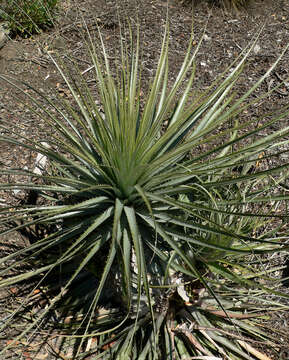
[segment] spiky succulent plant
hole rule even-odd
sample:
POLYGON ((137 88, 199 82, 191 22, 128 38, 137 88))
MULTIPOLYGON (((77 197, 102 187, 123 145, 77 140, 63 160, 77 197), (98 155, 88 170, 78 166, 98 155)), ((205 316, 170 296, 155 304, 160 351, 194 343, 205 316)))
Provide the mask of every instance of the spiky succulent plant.
MULTIPOLYGON (((29 178, 25 183, 1 183, 0 189, 7 191, 23 189, 35 195, 35 203, 1 206, 2 234, 40 229, 29 245, 1 258, 1 287, 36 279, 35 286, 18 309, 0 323, 2 330, 9 327, 18 313, 27 307, 35 297, 35 289, 44 288, 50 301, 15 338, 0 352, 1 356, 45 320, 51 324, 51 314, 56 308, 58 333, 75 340, 74 358, 84 358, 91 352, 94 359, 182 359, 186 358, 229 359, 249 359, 251 354, 260 354, 259 342, 273 348, 273 341, 261 327, 266 309, 286 309, 285 305, 272 300, 273 295, 281 295, 272 285, 274 268, 264 269, 265 253, 286 250, 287 234, 281 233, 287 212, 280 206, 288 199, 281 186, 288 173, 288 164, 262 168, 260 162, 288 151, 288 107, 267 118, 238 121, 238 117, 248 108, 250 95, 274 69, 279 59, 255 85, 238 99, 231 94, 251 49, 246 49, 229 69, 217 79, 205 93, 193 95, 192 88, 195 72, 195 59, 199 46, 193 53, 190 44, 180 70, 172 86, 168 88, 169 70, 169 33, 167 27, 163 40, 159 61, 147 95, 143 97, 139 55, 140 49, 139 40, 130 43, 131 56, 121 42, 121 56, 117 71, 112 72, 101 35, 99 47, 90 41, 89 49, 96 81, 93 95, 79 70, 72 76, 61 62, 51 57, 74 99, 71 103, 59 98, 57 102, 35 89, 35 97, 23 90, 31 104, 30 110, 35 112, 47 126, 46 143, 23 137, 2 120, 0 141, 30 149, 47 160, 45 168, 39 171, 2 168, 1 173, 29 178), (276 122, 285 124, 272 133, 269 127, 276 122), (54 289, 49 288, 50 278, 54 279, 54 289)), ((1 75, 3 79, 22 89, 15 81, 1 75)))

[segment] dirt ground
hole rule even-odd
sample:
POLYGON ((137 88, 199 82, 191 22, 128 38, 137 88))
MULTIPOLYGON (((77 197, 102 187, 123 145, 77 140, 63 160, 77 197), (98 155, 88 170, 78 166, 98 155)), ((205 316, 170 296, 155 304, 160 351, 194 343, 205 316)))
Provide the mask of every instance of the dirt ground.
MULTIPOLYGON (((28 39, 17 37, 8 41, 0 51, 0 74, 4 74, 25 82, 44 92, 53 99, 55 92, 69 100, 70 94, 47 53, 54 54, 58 53, 63 61, 68 63, 67 55, 77 63, 81 71, 85 72, 89 83, 93 84, 92 74, 89 70, 91 63, 83 39, 83 31, 87 27, 93 37, 99 25, 106 44, 109 56, 113 59, 118 56, 120 23, 124 24, 128 18, 133 25, 139 23, 142 48, 143 77, 145 86, 149 83, 157 62, 168 11, 170 27, 170 82, 177 74, 185 54, 191 32, 192 6, 190 2, 182 3, 178 0, 169 0, 169 4, 163 0, 111 0, 60 0, 59 15, 52 29, 28 39)), ((289 41, 289 0, 256 0, 247 8, 238 13, 226 11, 220 8, 210 8, 205 1, 198 0, 193 9, 194 29, 193 45, 195 48, 204 33, 203 42, 197 57, 196 77, 194 87, 198 91, 206 89, 223 70, 231 63, 250 42, 254 35, 263 27, 260 36, 249 57, 246 66, 238 84, 237 93, 242 94, 260 78, 279 56, 289 41)), ((33 138, 37 141, 45 140, 45 126, 36 115, 29 112, 21 100, 20 91, 6 82, 0 80, 0 121, 7 121, 12 128, 20 127, 23 134, 33 138)), ((253 95, 254 100, 287 78, 285 84, 271 94, 265 101, 260 99, 245 114, 247 119, 279 108, 289 103, 289 51, 287 51, 275 70, 253 95)), ((35 154, 0 143, 0 164, 9 167, 17 167, 21 168, 33 166, 35 154)), ((48 351, 41 351, 35 359, 64 359, 53 355, 48 351)), ((11 360, 22 359, 29 360, 31 355, 23 353, 11 355, 11 360)), ((276 315, 276 324, 286 331, 287 322, 276 315)), ((7 201, 7 194, 0 194, 0 202, 7 201)), ((15 193, 15 198, 22 196, 15 193)), ((279 126, 289 125, 284 123, 279 126)))
MULTIPOLYGON (((119 22, 124 23, 129 18, 133 24, 139 23, 143 50, 142 60, 144 85, 151 79, 158 58, 167 15, 167 2, 163 0, 144 0, 140 1, 130 0, 113 1, 97 0, 84 0, 80 2, 72 0, 61 0, 59 14, 54 28, 42 34, 26 39, 18 37, 9 41, 0 51, 0 73, 11 76, 53 96, 53 90, 68 99, 70 95, 46 52, 49 51, 52 55, 59 53, 63 60, 67 61, 67 55, 71 56, 83 72, 89 69, 91 63, 83 39, 84 22, 93 36, 99 25, 111 59, 118 57, 120 27, 119 22)), ((193 46, 196 47, 203 33, 204 39, 197 57, 196 79, 193 86, 197 91, 206 89, 214 80, 240 53, 250 42, 255 34, 264 26, 259 38, 251 54, 237 87, 237 91, 240 95, 260 78, 281 53, 289 39, 289 2, 285 0, 255 0, 247 9, 240 12, 227 12, 220 8, 209 8, 207 2, 199 0, 193 10, 194 34, 193 46)), ((170 25, 170 61, 171 81, 174 79, 181 64, 187 47, 191 30, 192 12, 190 2, 183 4, 178 0, 170 0, 168 10, 170 25)), ((9 122, 11 126, 21 126, 24 133, 31 135, 37 140, 42 139, 44 126, 35 115, 30 114, 18 98, 20 91, 0 80, 0 118, 9 122)), ((276 109, 288 103, 289 93, 288 81, 283 87, 272 93, 268 99, 259 101, 244 115, 248 118, 276 109)), ((257 98, 289 76, 289 52, 287 51, 277 68, 255 92, 253 98, 257 98)), ((0 144, 1 160, 6 166, 30 166, 33 161, 33 155, 7 146, 0 144)), ((91 71, 86 71, 88 81, 93 81, 91 71)))

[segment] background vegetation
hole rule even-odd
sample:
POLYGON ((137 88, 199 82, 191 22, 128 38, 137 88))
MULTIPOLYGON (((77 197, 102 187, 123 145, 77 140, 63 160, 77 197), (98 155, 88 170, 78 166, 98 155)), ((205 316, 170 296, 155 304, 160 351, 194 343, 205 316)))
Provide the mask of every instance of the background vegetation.
POLYGON ((34 33, 38 33, 42 30, 53 25, 54 10, 57 4, 58 0, 0 0, 0 19, 8 22, 10 30, 13 34, 19 34, 24 37, 29 36, 34 33))

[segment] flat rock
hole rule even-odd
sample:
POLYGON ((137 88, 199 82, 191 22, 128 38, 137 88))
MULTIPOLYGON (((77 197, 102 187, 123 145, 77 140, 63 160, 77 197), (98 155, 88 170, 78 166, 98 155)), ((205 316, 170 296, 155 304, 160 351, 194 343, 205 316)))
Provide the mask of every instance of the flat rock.
POLYGON ((8 24, 7 22, 4 22, 0 23, 0 50, 3 47, 9 38, 9 31, 8 24))

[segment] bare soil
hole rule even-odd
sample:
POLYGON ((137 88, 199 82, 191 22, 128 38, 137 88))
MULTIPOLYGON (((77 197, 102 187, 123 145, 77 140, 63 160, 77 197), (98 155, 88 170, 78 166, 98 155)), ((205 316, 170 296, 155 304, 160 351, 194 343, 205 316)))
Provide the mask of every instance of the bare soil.
MULTIPOLYGON (((203 42, 197 56, 195 88, 197 92, 207 89, 219 74, 224 71, 250 42, 256 33, 262 28, 259 38, 250 55, 236 90, 239 95, 245 92, 263 75, 279 56, 289 41, 289 0, 255 0, 245 9, 237 13, 219 8, 210 8, 206 1, 197 1, 193 11, 191 2, 182 3, 178 0, 169 0, 167 8, 167 1, 161 0, 111 0, 60 0, 59 14, 53 28, 27 39, 17 37, 8 41, 0 51, 0 73, 12 77, 44 92, 52 100, 55 92, 69 100, 71 95, 46 52, 58 54, 65 63, 69 64, 66 54, 77 63, 81 71, 86 72, 87 79, 93 84, 93 76, 89 70, 91 64, 84 41, 86 26, 93 38, 99 26, 103 35, 109 55, 113 61, 118 56, 119 44, 120 24, 125 25, 128 18, 133 25, 140 23, 144 88, 148 85, 157 63, 168 12, 170 27, 170 61, 171 83, 177 74, 185 54, 190 36, 192 17, 194 22, 194 35, 193 44, 195 48, 204 33, 203 42)), ((45 125, 38 117, 27 110, 20 90, 0 79, 0 120, 8 122, 11 128, 20 128, 24 135, 39 141, 45 140, 45 125)), ((287 51, 275 70, 255 92, 252 98, 256 99, 287 78, 287 82, 276 91, 272 92, 266 100, 260 99, 244 115, 247 119, 252 118, 288 105, 289 95, 289 51, 287 51)), ((11 145, 0 143, 0 164, 8 167, 31 168, 35 160, 35 155, 26 150, 16 148, 11 145)), ((58 347, 53 338, 50 344, 36 352, 30 347, 21 346, 19 351, 11 352, 10 359, 71 359, 71 355, 53 355, 52 346, 58 347)), ((12 288, 1 303, 2 309, 9 306, 11 300, 19 295, 16 288, 12 288)), ((276 316, 272 326, 286 331, 288 326, 286 318, 276 316)), ((7 193, 0 193, 0 204, 6 201, 18 201, 24 195, 20 193, 13 194, 14 200, 7 193)), ((1 251, 6 251, 5 246, 25 240, 11 237, 0 240, 1 251)), ((278 126, 289 126, 289 118, 285 122, 278 126)), ((284 356, 284 360, 289 358, 289 345, 288 352, 284 356)), ((277 358, 274 354, 270 354, 272 359, 277 358)))

